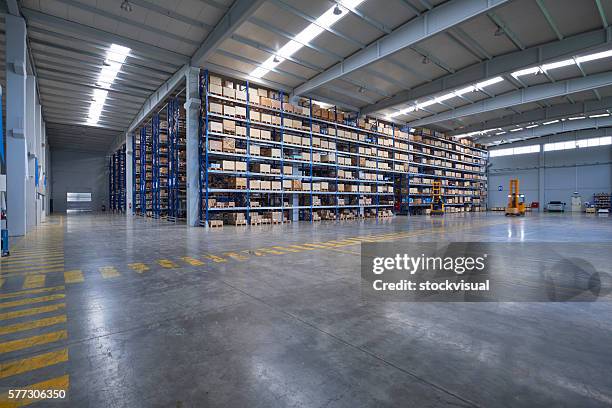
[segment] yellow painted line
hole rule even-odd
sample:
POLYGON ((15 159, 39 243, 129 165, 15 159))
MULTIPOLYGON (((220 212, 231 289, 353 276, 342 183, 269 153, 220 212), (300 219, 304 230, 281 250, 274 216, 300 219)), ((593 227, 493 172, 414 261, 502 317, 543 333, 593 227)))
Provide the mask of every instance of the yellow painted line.
POLYGON ((160 259, 156 261, 158 264, 164 268, 166 268, 173 269, 178 267, 178 265, 172 261, 167 259, 160 259))
POLYGON ((66 284, 71 284, 84 282, 84 276, 82 271, 80 270, 71 270, 73 271, 68 271, 64 272, 64 280, 66 284))
POLYGON ((60 260, 57 260, 46 262, 23 263, 15 264, 4 265, 0 265, 0 270, 12 270, 21 268, 24 269, 39 267, 43 267, 45 266, 50 267, 59 265, 64 264, 64 259, 60 260))
POLYGON ((11 361, 4 363, 0 363, 0 378, 5 378, 42 368, 68 361, 68 349, 65 348, 60 350, 37 355, 33 357, 11 361))
POLYGON ((0 309, 2 309, 30 304, 37 303, 46 302, 65 298, 65 294, 57 294, 53 295, 45 296, 33 298, 29 298, 8 302, 4 302, 0 303, 0 309))
POLYGON ((303 244, 303 246, 319 248, 320 249, 328 249, 329 247, 325 245, 321 244, 307 243, 305 244, 303 244))
POLYGON ((31 321, 5 326, 0 327, 0 335, 3 335, 23 331, 56 325, 56 324, 65 323, 67 320, 66 315, 59 315, 32 321, 31 321))
POLYGON ((106 279, 113 278, 121 276, 119 272, 115 267, 111 266, 105 266, 103 267, 99 267, 99 270, 103 278, 106 279))
POLYGON ((248 260, 250 258, 247 256, 239 254, 241 253, 231 252, 225 252, 224 255, 229 257, 233 259, 241 262, 242 261, 248 260))
POLYGON ((271 254, 276 255, 285 255, 286 253, 287 252, 283 252, 269 248, 261 248, 255 251, 262 251, 262 252, 271 254))
POLYGON ((128 264, 128 267, 134 270, 138 273, 142 273, 149 270, 150 268, 146 264, 142 263, 132 263, 128 264))
POLYGON ((207 259, 211 260, 216 263, 226 262, 228 260, 221 257, 215 255, 209 254, 204 254, 203 257, 207 259))
POLYGON ((18 297, 26 295, 33 294, 43 293, 64 290, 66 286, 57 286, 53 287, 43 288, 29 290, 25 290, 8 293, 0 295, 0 299, 5 299, 18 297))
POLYGON ((302 250, 314 250, 315 248, 306 247, 301 245, 290 245, 287 247, 292 248, 296 248, 302 250))
MULTIPOLYGON (((19 389, 30 390, 61 390, 68 391, 69 387, 69 375, 63 375, 63 376, 54 378, 28 386, 20 386, 19 389)), ((8 392, 0 395, 0 407, 13 408, 27 406, 41 399, 21 399, 17 400, 8 398, 8 392)), ((52 401, 58 401, 57 399, 52 401)))
POLYGON ((67 339, 68 335, 66 330, 61 330, 21 339, 0 343, 0 354, 21 350, 40 345, 52 343, 58 341, 67 339))
POLYGON ((20 265, 38 265, 42 263, 60 262, 64 261, 64 257, 63 256, 59 257, 51 257, 39 258, 31 259, 33 258, 21 259, 12 259, 0 262, 0 268, 15 266, 20 265))
POLYGON ((206 264, 202 261, 195 258, 189 257, 181 257, 182 260, 189 264, 193 266, 201 266, 206 264))
POLYGON ((53 269, 44 270, 36 271, 30 271, 14 272, 4 273, 0 272, 0 276, 5 277, 24 276, 36 274, 46 274, 58 272, 63 272, 64 270, 64 266, 53 269))
POLYGON ((40 314, 58 311, 65 308, 66 304, 64 303, 58 303, 51 305, 33 308, 25 309, 9 312, 4 313, 0 313, 0 321, 18 318, 40 314))
POLYGON ((45 279, 46 279, 45 275, 30 275, 26 277, 23 285, 23 289, 42 288, 45 284, 45 279))
POLYGON ((279 250, 288 252, 297 253, 302 252, 299 250, 293 249, 286 247, 278 246, 274 246, 271 248, 277 249, 279 250))

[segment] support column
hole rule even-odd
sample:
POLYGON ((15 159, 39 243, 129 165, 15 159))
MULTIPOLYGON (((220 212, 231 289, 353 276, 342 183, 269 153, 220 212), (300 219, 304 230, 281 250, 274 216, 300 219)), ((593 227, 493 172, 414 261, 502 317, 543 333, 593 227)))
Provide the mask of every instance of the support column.
POLYGON ((29 74, 26 79, 26 110, 25 137, 27 152, 26 194, 26 215, 27 231, 30 231, 36 224, 36 191, 35 180, 37 156, 36 143, 36 78, 29 74))
POLYGON ((7 199, 7 217, 9 233, 12 236, 21 236, 26 234, 26 188, 27 166, 27 150, 25 134, 26 104, 26 32, 25 22, 21 17, 5 14, 6 35, 6 133, 7 139, 6 143, 7 199))
POLYGON ((133 185, 133 153, 133 136, 131 132, 126 132, 125 136, 126 148, 125 166, 126 176, 126 186, 125 190, 126 198, 126 215, 134 215, 133 190, 134 186, 133 185))
POLYGON ((545 204, 545 153, 543 149, 545 146, 541 145, 540 153, 538 155, 538 194, 539 208, 539 212, 544 212, 545 204))
POLYGON ((199 119, 201 102, 199 92, 199 68, 191 67, 186 72, 186 102, 184 106, 186 111, 186 160, 187 180, 186 184, 187 194, 187 225, 192 226, 198 226, 200 221, 199 216, 200 201, 199 186, 200 168, 199 161, 199 119))

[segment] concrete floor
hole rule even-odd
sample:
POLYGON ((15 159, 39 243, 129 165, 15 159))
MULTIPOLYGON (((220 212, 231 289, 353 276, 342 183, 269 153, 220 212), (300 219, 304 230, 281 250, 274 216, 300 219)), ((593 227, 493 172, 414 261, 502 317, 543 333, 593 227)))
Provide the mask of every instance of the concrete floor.
POLYGON ((344 238, 365 237, 403 242, 426 241, 523 241, 612 242, 612 218, 531 214, 524 218, 506 218, 498 213, 425 217, 397 217, 391 220, 282 225, 204 230, 147 219, 105 214, 56 217, 16 244, 12 256, 0 263, 0 392, 37 383, 38 388, 69 388, 67 400, 39 402, 39 406, 108 407, 606 407, 612 406, 612 302, 569 303, 429 303, 365 302, 360 297, 359 244, 344 238))

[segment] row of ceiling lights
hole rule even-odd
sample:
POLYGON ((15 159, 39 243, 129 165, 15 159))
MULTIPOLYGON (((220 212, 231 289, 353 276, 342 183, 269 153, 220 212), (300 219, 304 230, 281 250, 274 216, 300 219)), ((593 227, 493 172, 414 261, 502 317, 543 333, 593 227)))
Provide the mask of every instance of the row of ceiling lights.
MULTIPOLYGON (((460 97, 465 94, 471 92, 479 91, 488 86, 504 81, 504 79, 500 76, 468 86, 428 100, 423 102, 416 101, 408 107, 389 115, 385 118, 390 119, 402 115, 420 110, 429 106, 446 101, 455 97, 460 97)), ((542 65, 523 69, 512 72, 511 76, 517 79, 522 76, 529 75, 537 75, 541 73, 545 73, 554 69, 574 65, 578 66, 583 63, 606 58, 612 57, 612 50, 608 50, 600 52, 572 58, 542 65)))
MULTIPOLYGON (((550 125, 565 121, 571 121, 587 119, 587 115, 582 115, 565 118, 557 119, 540 123, 542 124, 534 123, 521 127, 505 130, 502 128, 493 128, 480 131, 475 131, 467 133, 456 135, 454 137, 459 139, 467 137, 480 136, 495 132, 495 135, 501 135, 505 134, 509 132, 512 133, 517 132, 523 130, 535 128, 537 127, 550 125)), ((590 115, 589 114, 588 118, 593 119, 611 116, 608 112, 596 114, 590 115)))

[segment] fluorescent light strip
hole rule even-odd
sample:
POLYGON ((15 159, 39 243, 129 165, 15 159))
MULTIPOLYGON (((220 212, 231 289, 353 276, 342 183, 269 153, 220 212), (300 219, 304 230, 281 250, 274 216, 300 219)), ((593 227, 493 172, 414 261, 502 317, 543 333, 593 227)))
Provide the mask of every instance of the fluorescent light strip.
POLYGON ((584 116, 578 116, 576 117, 572 117, 566 118, 571 121, 577 120, 581 120, 587 118, 584 116))
POLYGON ((519 70, 512 73, 511 74, 515 79, 521 76, 540 73, 563 67, 570 66, 601 59, 612 57, 612 50, 605 51, 587 55, 545 64, 539 66, 531 67, 519 70))
POLYGON ((538 127, 540 125, 536 124, 532 124, 534 125, 526 126, 525 129, 529 129, 538 127))
POLYGON ((545 125, 549 125, 552 124, 557 123, 559 122, 558 118, 557 120, 547 121, 549 122, 544 122, 541 124, 545 125))
MULTIPOLYGON (((98 76, 97 85, 103 88, 110 88, 130 52, 130 48, 124 47, 113 43, 107 52, 103 67, 99 75, 98 76)), ((108 95, 108 89, 94 89, 93 95, 88 114, 87 124, 92 125, 96 125, 98 122, 106 99, 108 95)))
POLYGON ((510 132, 515 132, 523 130, 523 129, 521 126, 520 128, 512 129, 511 128, 510 132))
POLYGON ((590 115, 589 118, 597 118, 610 116, 610 114, 608 113, 604 113, 600 114, 590 115))
POLYGON ((353 10, 365 0, 345 0, 340 4, 336 4, 323 13, 323 14, 299 33, 291 40, 278 50, 276 55, 271 56, 258 67, 251 72, 250 76, 257 79, 263 77, 281 63, 290 57, 307 44, 308 44, 328 28, 332 27, 335 23, 349 14, 349 10, 353 10), (342 12, 338 14, 334 13, 337 7, 342 12))

